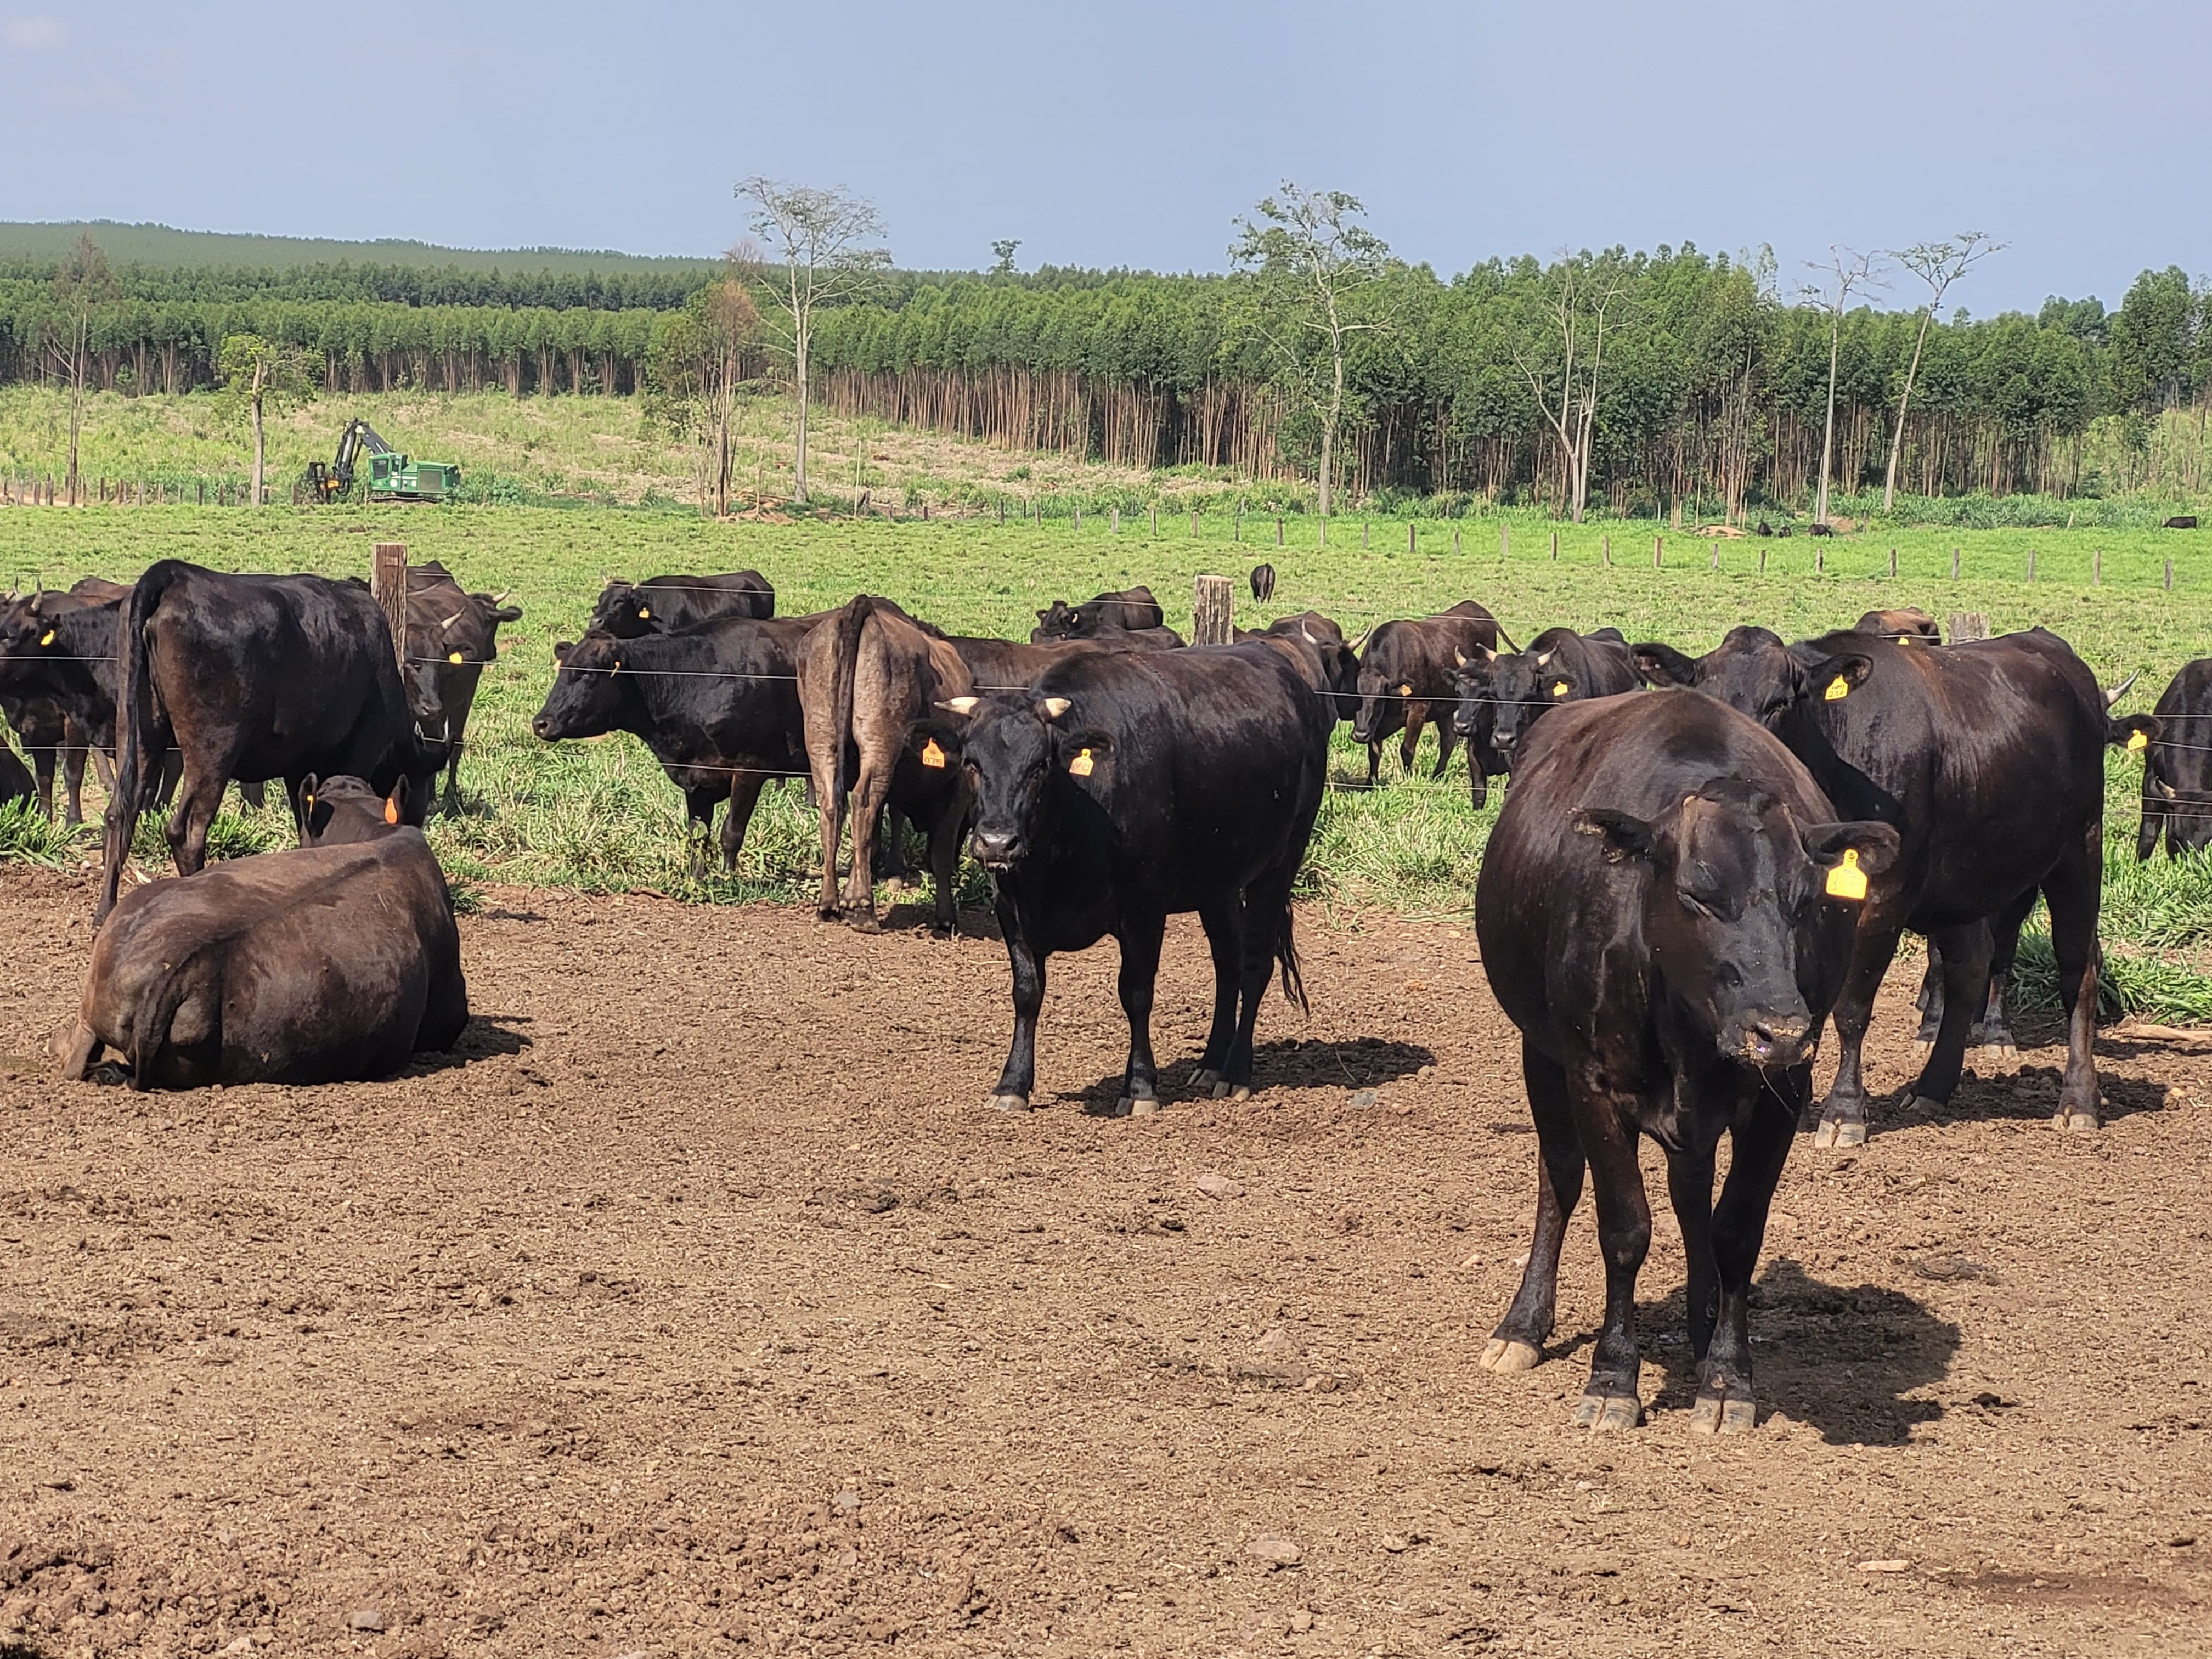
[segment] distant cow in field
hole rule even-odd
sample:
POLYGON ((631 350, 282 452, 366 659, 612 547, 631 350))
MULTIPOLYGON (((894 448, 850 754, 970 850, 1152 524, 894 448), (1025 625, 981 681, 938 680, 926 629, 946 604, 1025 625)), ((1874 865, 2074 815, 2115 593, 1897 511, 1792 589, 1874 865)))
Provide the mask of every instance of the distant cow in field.
POLYGON ((1402 768, 1411 772, 1422 726, 1435 720, 1440 751, 1433 775, 1443 775, 1458 738, 1448 716, 1456 700, 1454 679, 1459 659, 1496 650, 1500 636, 1496 621, 1486 609, 1471 599, 1430 617, 1381 623, 1365 636, 1357 675, 1352 738, 1369 750, 1368 787, 1376 787, 1383 745, 1391 735, 1403 732, 1400 749, 1402 768))
POLYGON ((2154 711, 2158 737, 2146 746, 2137 845, 2138 860, 2149 860, 2163 836, 2170 856, 2212 846, 2212 659, 2197 659, 2183 665, 2161 694, 2154 711))
POLYGON ((700 575, 669 574, 649 578, 641 582, 611 581, 598 599, 586 629, 601 629, 619 639, 687 629, 708 621, 732 618, 768 620, 775 615, 775 592, 758 571, 746 570, 732 574, 700 575))
POLYGON ((799 649, 817 617, 763 622, 726 617, 678 631, 621 639, 593 628, 579 641, 556 643, 555 679, 531 729, 544 741, 586 738, 620 730, 640 738, 686 799, 689 827, 688 866, 695 875, 702 870, 717 806, 729 803, 719 842, 725 868, 733 868, 764 786, 779 778, 804 778, 808 769, 797 676, 799 649))
POLYGON ((187 878, 159 879, 124 896, 97 936, 76 1021, 54 1044, 63 1077, 88 1078, 108 1048, 118 1052, 133 1089, 185 1088, 258 1082, 302 1085, 381 1078, 422 1052, 451 1048, 468 1022, 467 997, 450 896, 436 860, 418 830, 396 823, 402 807, 359 781, 331 780, 318 793, 304 777, 301 798, 311 816, 324 805, 331 843, 228 860, 187 878))
POLYGON ((1816 522, 1808 526, 1807 534, 1814 538, 1832 538, 1835 533, 1832 526, 1824 522, 1816 522))
POLYGON ((154 564, 131 591, 117 635, 117 783, 107 811, 99 919, 113 908, 139 815, 159 777, 161 753, 173 742, 182 754, 182 784, 167 834, 179 875, 203 868, 208 830, 228 781, 283 779, 289 799, 308 773, 360 775, 382 792, 407 778, 410 821, 419 825, 448 750, 422 742, 409 712, 385 616, 364 583, 313 577, 229 575, 169 559, 154 564))
POLYGON ((1255 567, 1250 573, 1249 584, 1253 599, 1255 603, 1265 604, 1272 599, 1276 586, 1276 572, 1272 564, 1264 562, 1255 567))
POLYGON ((410 709, 418 725, 451 749, 445 781, 445 803, 448 811, 459 808, 459 775, 467 724, 485 666, 497 660, 497 629, 522 617, 521 607, 503 604, 504 594, 465 592, 439 562, 430 561, 407 569, 406 668, 404 678, 410 709))
POLYGON ((1559 704, 1640 690, 1643 683, 1622 635, 1609 627, 1584 635, 1565 627, 1546 629, 1519 652, 1480 654, 1460 664, 1455 683, 1459 696, 1451 719, 1461 737, 1471 739, 1479 735, 1487 707, 1489 743, 1510 771, 1518 747, 1538 719, 1559 704))
POLYGON ((1335 720, 1286 653, 1264 642, 1164 653, 1082 654, 1052 666, 1026 692, 963 696, 943 702, 975 798, 974 852, 993 875, 998 919, 1010 953, 1015 1017, 1013 1043, 990 1103, 1004 1109, 1026 1109, 1035 1085, 1035 1034, 1050 953, 1083 949, 1111 933, 1121 945, 1120 988, 1131 1041, 1118 1110, 1147 1114, 1159 1106, 1149 1018, 1167 916, 1196 910, 1211 945, 1215 988, 1212 1027, 1192 1087, 1223 1097, 1249 1094, 1257 1006, 1278 963, 1286 993, 1303 1006, 1289 899, 1324 788, 1327 746, 1335 720))
POLYGON ((1856 878, 1882 874, 1898 852, 1897 831, 1883 823, 1843 821, 1806 769, 1774 736, 1716 700, 1670 690, 1578 703, 1550 714, 1531 737, 1483 860, 1475 902, 1480 958, 1499 1005, 1521 1031, 1523 1079, 1539 1142, 1537 1216, 1520 1288, 1480 1360, 1496 1371, 1533 1368, 1553 1332, 1559 1251, 1587 1170, 1593 1182, 1606 1280, 1605 1311, 1575 1420, 1601 1430, 1632 1429, 1642 1419, 1636 1288, 1652 1231, 1638 1147, 1644 1135, 1662 1147, 1687 1264, 1687 1315, 1698 1385, 1689 1426, 1707 1432, 1748 1431, 1756 1422, 1747 1301, 1772 1194, 1810 1090, 1813 1049, 1852 962, 1856 878), (1728 1135, 1731 1167, 1717 1206, 1713 1200, 1717 1146, 1728 1135))
POLYGON ((2194 514, 2172 516, 2162 521, 2162 528, 2183 530, 2197 530, 2199 526, 2198 516, 2194 514))
POLYGON ((1165 629, 1164 613, 1148 586, 1139 585, 1125 590, 1102 593, 1074 607, 1055 599, 1048 609, 1037 612, 1038 624, 1030 635, 1033 644, 1056 640, 1091 637, 1108 630, 1165 629))
POLYGON ((106 696, 105 718, 88 723, 88 712, 62 693, 64 682, 76 679, 93 685, 98 668, 106 667, 111 685, 114 608, 106 607, 106 638, 100 639, 98 628, 73 623, 67 644, 61 638, 60 618, 100 606, 72 592, 45 592, 0 600, 0 714, 22 743, 34 769, 40 811, 51 820, 55 815, 54 787, 58 765, 64 785, 64 823, 82 823, 82 790, 88 756, 95 742, 112 743, 112 689, 106 696), (105 664, 81 661, 80 647, 111 661, 105 664))
POLYGON ((973 678, 957 647, 940 631, 912 617, 889 600, 864 594, 824 617, 807 635, 799 653, 798 682, 808 758, 820 819, 823 869, 818 914, 824 921, 842 917, 863 933, 878 931, 872 878, 878 814, 887 805, 927 831, 935 894, 934 930, 946 935, 954 930, 958 838, 969 807, 965 778, 927 728, 937 703, 971 693, 973 678), (854 852, 850 875, 841 896, 836 879, 837 855, 849 795, 854 852))
POLYGON ((1921 643, 1939 644, 1942 637, 1936 619, 1922 609, 1907 607, 1866 611, 1857 621, 1852 631, 1879 635, 1899 644, 1921 643))
POLYGON ((2011 1042, 1990 1018, 2023 921, 2039 894, 2048 902, 2062 1000, 2069 1011, 2069 1054, 2056 1120, 2064 1127, 2096 1127, 2099 1102, 2093 1054, 2105 747, 2156 721, 2110 719, 2108 696, 2064 641, 2041 629, 1932 650, 1853 631, 1788 645, 1763 628, 1737 627, 1717 649, 1694 660, 1661 643, 1634 647, 1638 669, 1655 682, 1694 686, 1757 718, 1802 760, 1843 815, 1893 823, 1904 839, 1893 870, 1872 884, 1860 922, 1851 974, 1835 1005, 1839 1067, 1824 1105, 1816 1144, 1850 1147, 1865 1140, 1867 1103, 1860 1054, 1875 994, 1905 927, 1926 934, 1943 961, 1943 1015, 1937 1037, 1911 1094, 1929 1103, 1948 1103, 1958 1080, 1972 1024, 1982 1021, 1986 1047, 2011 1042))

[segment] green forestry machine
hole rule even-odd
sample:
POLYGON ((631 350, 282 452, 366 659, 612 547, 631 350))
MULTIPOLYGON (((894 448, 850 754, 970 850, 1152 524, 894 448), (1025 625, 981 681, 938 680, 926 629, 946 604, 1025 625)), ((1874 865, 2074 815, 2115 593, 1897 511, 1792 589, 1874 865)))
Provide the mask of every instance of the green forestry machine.
POLYGON ((369 458, 369 471, 365 484, 365 498, 371 501, 437 501, 447 499, 460 487, 460 468, 453 464, 416 461, 395 451, 362 419, 356 418, 342 431, 334 460, 327 466, 320 461, 310 462, 302 486, 305 500, 327 503, 345 499, 356 481, 357 459, 365 449, 369 458))

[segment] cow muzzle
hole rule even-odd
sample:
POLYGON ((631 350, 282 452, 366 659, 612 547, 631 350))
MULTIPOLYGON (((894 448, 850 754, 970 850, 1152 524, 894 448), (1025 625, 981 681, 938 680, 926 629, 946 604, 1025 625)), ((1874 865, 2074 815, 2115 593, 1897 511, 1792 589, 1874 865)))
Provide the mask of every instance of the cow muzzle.
POLYGON ((1765 1070, 1789 1068, 1809 1058, 1815 1042, 1814 1027, 1804 1013, 1751 1009, 1732 1022, 1732 1030, 1723 1037, 1720 1046, 1724 1055, 1765 1070))
POLYGON ((988 870, 999 871, 1009 868, 1019 858, 1022 849, 1018 835, 1012 831, 986 829, 979 825, 974 831, 971 839, 971 848, 977 861, 988 870))

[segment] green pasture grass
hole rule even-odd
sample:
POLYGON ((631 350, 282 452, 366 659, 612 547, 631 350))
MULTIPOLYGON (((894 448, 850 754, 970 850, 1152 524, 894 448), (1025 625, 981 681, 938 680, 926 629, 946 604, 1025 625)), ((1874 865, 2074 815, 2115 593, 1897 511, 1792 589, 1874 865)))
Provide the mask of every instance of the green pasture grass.
MULTIPOLYGON (((483 679, 463 766, 465 810, 433 821, 432 839, 458 882, 550 884, 601 892, 648 887, 696 902, 811 899, 819 845, 796 781, 767 791, 736 872, 687 872, 680 797, 634 738, 544 745, 527 728, 553 678, 553 643, 577 635, 605 576, 757 568, 774 580, 783 615, 829 608, 864 590, 887 595, 951 630, 1023 637, 1047 603, 1146 581, 1186 629, 1195 574, 1234 576, 1242 623, 1314 607, 1357 634, 1374 623, 1479 598, 1520 641, 1557 623, 1705 650, 1737 622, 1759 622, 1791 638, 1844 626, 1878 605, 1986 612, 1996 632, 2042 623, 2069 640, 2107 684, 2142 673, 2126 708, 2146 709, 2182 662, 2212 653, 2212 538, 2150 530, 1895 530, 1833 538, 1725 541, 1716 544, 1646 524, 1575 527, 1521 514, 1450 522, 1340 517, 1328 526, 1288 516, 1279 546, 1273 517, 1219 514, 1163 515, 1156 538, 1144 515, 1034 524, 990 519, 711 523, 690 514, 601 508, 393 506, 345 509, 0 508, 0 580, 37 575, 52 586, 91 573, 125 580, 163 556, 225 568, 366 575, 373 542, 403 541, 415 560, 441 559, 470 587, 508 588, 526 611, 483 679), (1253 605, 1243 577, 1262 558, 1279 572, 1273 603, 1253 605)), ((1393 740, 1377 791, 1333 790, 1320 817, 1303 887, 1329 903, 1464 916, 1499 797, 1475 813, 1462 759, 1433 781, 1434 738, 1424 736, 1414 776, 1401 776, 1393 740)), ((2117 750, 2108 759, 2106 977, 2120 1005, 2164 1018, 2212 1018, 2212 860, 2133 860, 2140 762, 2117 750)), ((223 845, 239 852, 284 839, 283 804, 226 818, 223 845)), ((2047 948, 2033 932, 2023 952, 2024 988, 2047 996, 2047 948)), ((1340 726, 1331 761, 1339 778, 1364 781, 1366 759, 1340 726)), ((963 866, 963 902, 982 900, 981 875, 963 866)))

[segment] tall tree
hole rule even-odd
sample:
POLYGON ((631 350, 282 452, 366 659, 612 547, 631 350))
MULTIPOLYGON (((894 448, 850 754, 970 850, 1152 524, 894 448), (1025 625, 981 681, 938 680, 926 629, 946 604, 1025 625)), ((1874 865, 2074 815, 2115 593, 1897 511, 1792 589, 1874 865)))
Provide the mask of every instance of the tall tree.
POLYGON ((1919 319, 1912 354, 1899 403, 1885 478, 1883 511, 1892 511, 1909 404, 1930 325, 1939 311, 1948 289, 1978 261, 2002 250, 2007 245, 1991 240, 1984 231, 1962 232, 1956 240, 1926 243, 1895 252, 1890 257, 1928 286, 1929 296, 1919 319))
POLYGON ((1018 239, 994 240, 991 245, 994 256, 994 261, 990 274, 1005 276, 1016 274, 1015 255, 1022 242, 1018 239))
POLYGON ((735 185, 737 197, 755 204, 750 227, 766 248, 768 263, 782 266, 781 272, 767 272, 777 309, 783 313, 798 406, 794 501, 807 501, 807 457, 811 349, 817 313, 855 300, 890 262, 890 251, 875 243, 885 228, 873 204, 842 191, 787 183, 754 174, 735 185))
POLYGON ((1237 239, 1230 250, 1232 264, 1243 276, 1246 314, 1273 349, 1285 387, 1318 417, 1321 431, 1318 486, 1320 514, 1325 520, 1332 511, 1337 441, 1347 407, 1346 356, 1353 336, 1390 327, 1385 278, 1391 264, 1388 245, 1358 221, 1365 212, 1358 198, 1337 191, 1310 191, 1285 180, 1277 194, 1258 203, 1255 217, 1237 220, 1237 239))
POLYGON ((122 292, 101 248, 88 234, 81 234, 52 279, 52 307, 45 327, 47 354, 67 383, 70 395, 66 486, 70 501, 78 499, 80 484, 79 449, 85 380, 92 353, 94 322, 102 310, 118 302, 122 292))
POLYGON ((1628 273, 1619 254, 1584 255, 1563 257, 1542 278, 1543 346, 1516 342, 1513 358, 1561 445, 1565 495, 1573 522, 1583 522, 1607 332, 1631 299, 1628 273))
POLYGON ((744 352, 758 344, 761 322, 749 289, 740 275, 740 260, 732 255, 731 274, 702 290, 682 311, 670 314, 657 330, 647 357, 645 414, 690 443, 701 514, 718 517, 728 514, 733 477, 733 428, 744 352))
POLYGON ((1841 325, 1852 295, 1884 285, 1878 269, 1881 257, 1877 252, 1859 253, 1841 246, 1832 246, 1829 263, 1808 262, 1809 268, 1822 274, 1826 282, 1805 286, 1803 296, 1828 314, 1831 341, 1823 441, 1814 516, 1815 524, 1827 524, 1841 325))
POLYGON ((227 336, 221 343, 217 363, 222 405, 234 417, 241 413, 249 418, 252 441, 252 502, 264 505, 265 416, 275 416, 315 398, 320 361, 304 348, 273 341, 254 333, 227 336))

